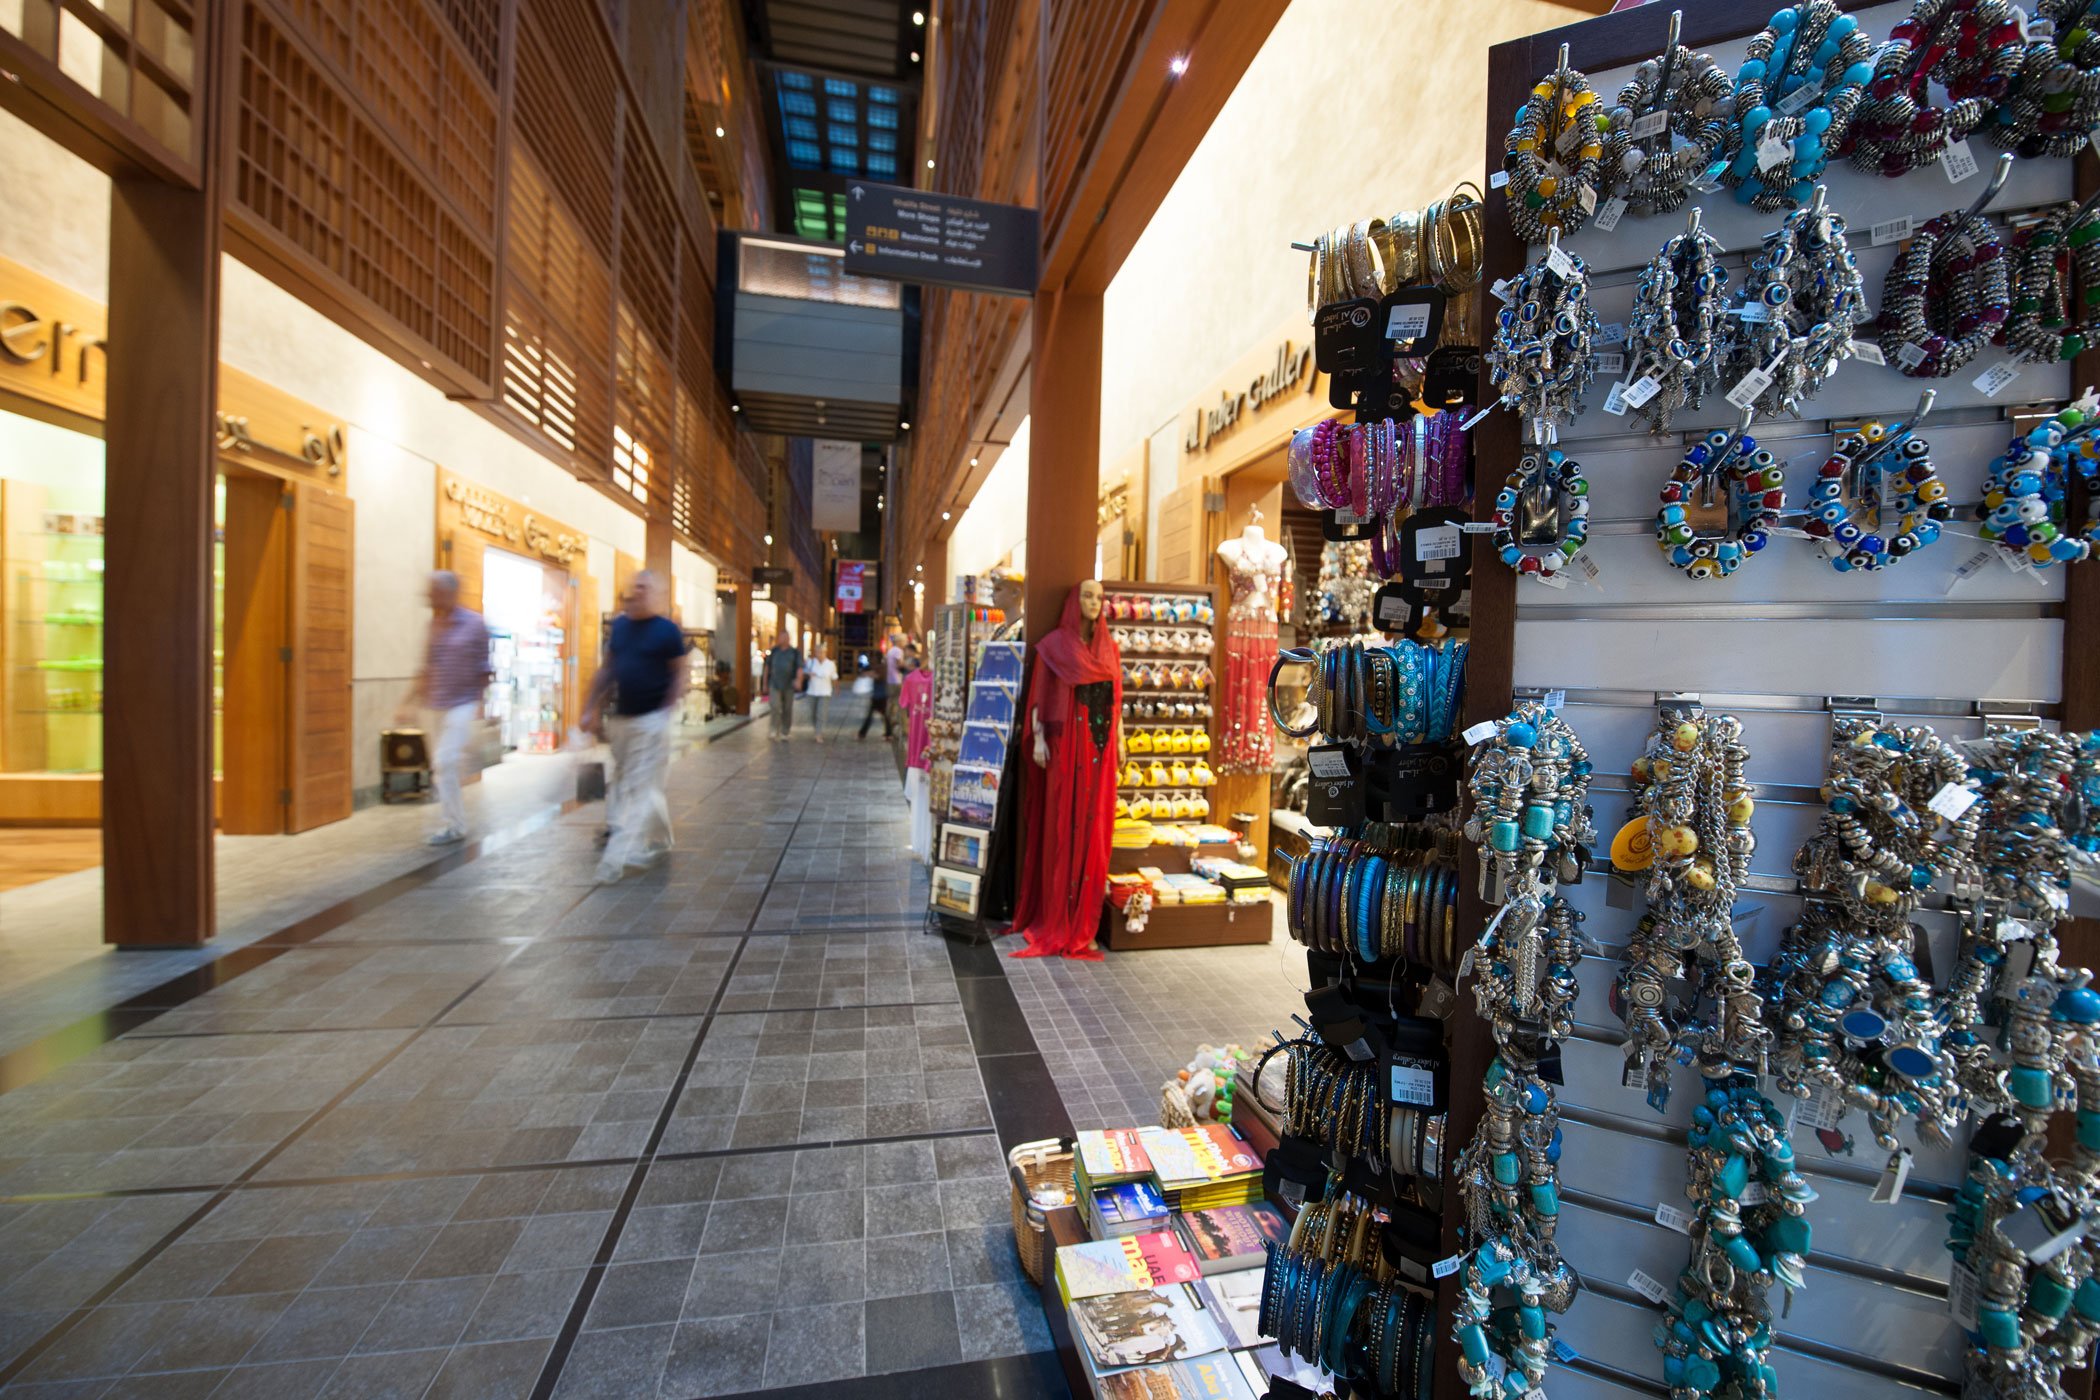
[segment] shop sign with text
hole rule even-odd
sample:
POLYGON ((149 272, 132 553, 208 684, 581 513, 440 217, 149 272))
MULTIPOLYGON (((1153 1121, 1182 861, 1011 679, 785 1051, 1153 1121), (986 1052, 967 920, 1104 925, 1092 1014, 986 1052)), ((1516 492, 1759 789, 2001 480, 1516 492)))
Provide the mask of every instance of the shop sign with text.
POLYGON ((529 508, 450 473, 441 473, 441 490, 444 500, 452 506, 460 524, 511 549, 533 554, 566 567, 588 547, 586 537, 531 512, 529 508))
POLYGON ((1195 455, 1209 451, 1213 444, 1244 422, 1258 416, 1263 407, 1299 391, 1309 392, 1315 380, 1313 347, 1286 339, 1276 347, 1272 357, 1243 388, 1236 383, 1218 392, 1214 401, 1201 400, 1189 414, 1183 447, 1185 455, 1195 455))

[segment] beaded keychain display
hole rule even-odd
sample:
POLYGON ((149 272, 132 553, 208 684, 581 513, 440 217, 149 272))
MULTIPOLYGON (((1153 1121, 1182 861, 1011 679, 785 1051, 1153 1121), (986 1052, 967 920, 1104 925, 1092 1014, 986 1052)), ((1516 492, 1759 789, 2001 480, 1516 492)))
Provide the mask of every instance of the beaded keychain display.
POLYGON ((1555 72, 1537 83, 1516 116, 1516 124, 1506 137, 1507 204, 1511 227, 1527 243, 1545 243, 1549 232, 1575 233, 1595 210, 1598 196, 1597 181, 1603 149, 1597 97, 1584 74, 1568 68, 1568 48, 1563 44, 1555 72))
POLYGON ((1718 346, 1728 285, 1728 272, 1720 265, 1721 245, 1701 229, 1701 210, 1692 209, 1685 232, 1667 241, 1640 274, 1627 320, 1625 349, 1629 383, 1651 379, 1656 387, 1641 405, 1630 405, 1656 433, 1666 432, 1676 411, 1699 408, 1706 394, 1719 385, 1723 359, 1718 346))
POLYGON ((1738 137, 1731 77, 1708 55, 1675 44, 1666 54, 1642 62, 1619 92, 1616 105, 1607 112, 1601 178, 1604 195, 1623 197, 1632 213, 1643 217, 1675 210, 1687 201, 1693 184, 1716 162, 1731 158, 1738 137))
POLYGON ((1878 570, 1935 542, 1954 511, 1943 482, 1937 477, 1927 441, 1916 434, 1916 421, 1891 431, 1879 422, 1868 422, 1841 440, 1820 469, 1807 505, 1806 533, 1830 545, 1830 563, 1838 572, 1878 570), (1883 536, 1880 523, 1886 506, 1893 506, 1899 517, 1896 533, 1883 536), (1891 491, 1886 478, 1891 467, 1900 467, 1891 491))
POLYGON ((2089 558, 2096 527, 2091 521, 2080 534, 2067 528, 2067 493, 2073 458, 2092 460, 2080 450, 2091 440, 2091 426, 2100 403, 2090 391, 2071 405, 2008 444, 2006 452, 1992 462, 1987 471, 1983 496, 1978 509, 1982 536, 2035 569, 2089 558))
POLYGON ((2087 144, 2090 131, 2100 123, 2100 32, 2089 18, 2090 0, 2036 0, 2030 34, 2044 21, 2054 30, 2047 38, 2037 34, 2026 44, 2019 78, 1983 129, 1994 143, 2025 158, 2074 156, 2087 144))
POLYGON ((2100 221, 2090 208, 2058 209, 2014 233, 2011 313, 2001 332, 2000 341, 2019 358, 2032 362, 2051 363, 2071 360, 2100 336, 2100 221), (2077 316, 2069 310, 2073 283, 2079 288, 2077 316))
POLYGON ((1663 1356, 1664 1380, 1673 1397, 1727 1397, 1738 1400, 1776 1395, 1777 1377, 1766 1358, 1772 1341, 1773 1317, 1766 1290, 1776 1281, 1790 1293, 1804 1284, 1803 1268, 1812 1243, 1806 1208, 1815 1195, 1797 1171, 1784 1117, 1745 1074, 1728 1074, 1726 1064, 1702 1064, 1707 1088, 1689 1129, 1687 1196, 1693 1204, 1690 1259, 1653 1337, 1663 1356))
POLYGON ((1930 220, 1915 231, 1893 265, 1884 284, 1876 337, 1887 361, 1912 377, 1945 378, 1965 365, 1997 336, 2011 313, 2010 272, 2005 250, 1988 218, 1952 210, 1930 220))
POLYGON ((1766 28, 1750 39, 1735 85, 1735 109, 1740 126, 1740 145, 1726 173, 1738 201, 1769 213, 1806 202, 1832 151, 1842 147, 1873 70, 1874 41, 1832 0, 1810 0, 1774 13, 1766 28))
POLYGON ((1895 178, 1935 162, 1949 143, 1967 138, 1990 117, 2017 77, 2027 57, 2020 26, 2006 0, 1915 0, 1908 17, 1896 25, 1876 56, 1865 98, 1853 115, 1848 141, 1850 158, 1859 169, 1895 178), (1950 102, 1943 108, 1932 105, 1928 90, 1934 83, 1944 89, 1950 102))
POLYGON ((1667 562, 1694 578, 1715 578, 1730 575, 1750 556, 1764 549, 1784 504, 1785 471, 1771 452, 1759 448, 1747 431, 1715 431, 1689 448, 1662 488, 1655 526, 1656 540, 1667 562), (1696 526, 1694 512, 1702 510, 1726 512, 1726 520, 1719 529, 1696 526))
POLYGON ((1931 1141, 1948 1142, 1961 1111, 1955 1098, 1954 1063, 1942 1048, 1938 998, 1913 959, 1916 932, 1908 921, 1924 891, 1942 876, 1965 880, 1984 809, 1971 801, 1942 834, 1932 804, 1948 787, 1968 792, 1966 759, 1927 727, 1891 725, 1866 715, 1840 715, 1833 721, 1830 775, 1823 788, 1827 809, 1820 829, 1795 855, 1795 871, 1813 898, 1804 920, 1788 931, 1771 975, 1779 990, 1773 1063, 1780 1086, 1800 1097, 1822 1086, 1867 1113, 1878 1145, 1897 1151, 1896 1124, 1912 1118, 1931 1141))
POLYGON ((1664 710, 1643 757, 1632 765, 1637 828, 1650 855, 1647 865, 1629 864, 1625 845, 1631 825, 1614 844, 1614 865, 1639 874, 1649 908, 1636 927, 1614 992, 1627 1033, 1627 1065, 1644 1073, 1651 1103, 1660 1111, 1669 1096, 1669 1058, 1680 1045, 1714 1064, 1758 1068, 1766 1041, 1752 965, 1744 958, 1730 915, 1756 841, 1749 826, 1756 807, 1744 774, 1749 755, 1738 719, 1674 705, 1664 710), (1679 975, 1693 977, 1713 1016, 1672 1027, 1665 1018, 1666 983, 1679 975))
POLYGON ((1768 369, 1772 383, 1751 402, 1766 417, 1790 410, 1819 391, 1823 383, 1851 353, 1852 333, 1864 305, 1864 288, 1847 242, 1845 219, 1826 208, 1820 185, 1807 206, 1789 214, 1764 239, 1743 283, 1744 304, 1723 379, 1733 383, 1753 370, 1768 369), (1752 306, 1763 307, 1761 312, 1746 314, 1752 306))
POLYGON ((1527 446, 1497 496, 1492 517, 1494 547, 1503 563, 1523 574, 1551 576, 1583 548, 1588 536, 1589 485, 1577 461, 1558 449, 1527 446), (1542 530, 1554 532, 1551 539, 1535 539, 1532 521, 1543 521, 1542 530), (1529 552, 1544 545, 1542 552, 1529 552))
POLYGON ((1595 375, 1590 347, 1601 326, 1588 296, 1587 269, 1580 258, 1559 248, 1556 233, 1549 241, 1549 253, 1509 284, 1509 303, 1498 312, 1497 328, 1484 357, 1500 404, 1513 408, 1526 421, 1553 425, 1570 421, 1581 411, 1581 399, 1595 375))

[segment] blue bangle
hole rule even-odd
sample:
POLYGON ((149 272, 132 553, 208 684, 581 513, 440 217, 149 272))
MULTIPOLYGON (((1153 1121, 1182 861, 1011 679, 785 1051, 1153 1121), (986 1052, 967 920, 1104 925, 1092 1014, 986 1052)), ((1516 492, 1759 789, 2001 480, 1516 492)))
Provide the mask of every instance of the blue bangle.
POLYGON ((1387 877, 1388 863, 1383 856, 1371 855, 1364 860, 1364 873, 1357 889, 1354 913, 1355 921, 1352 946, 1354 952, 1367 962, 1377 961, 1378 955, 1378 912, 1382 906, 1383 886, 1387 877))

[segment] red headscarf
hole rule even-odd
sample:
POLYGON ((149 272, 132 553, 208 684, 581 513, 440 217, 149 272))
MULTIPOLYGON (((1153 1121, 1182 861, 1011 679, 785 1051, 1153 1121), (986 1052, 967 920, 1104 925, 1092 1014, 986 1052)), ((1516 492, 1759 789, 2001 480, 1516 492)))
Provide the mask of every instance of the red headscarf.
POLYGON ((1091 642, 1084 637, 1087 624, 1081 610, 1080 586, 1075 586, 1068 594, 1059 626, 1038 643, 1035 653, 1055 683, 1044 686, 1037 703, 1047 731, 1053 732, 1072 717, 1072 690, 1082 684, 1120 680, 1120 656, 1103 614, 1095 617, 1091 642))

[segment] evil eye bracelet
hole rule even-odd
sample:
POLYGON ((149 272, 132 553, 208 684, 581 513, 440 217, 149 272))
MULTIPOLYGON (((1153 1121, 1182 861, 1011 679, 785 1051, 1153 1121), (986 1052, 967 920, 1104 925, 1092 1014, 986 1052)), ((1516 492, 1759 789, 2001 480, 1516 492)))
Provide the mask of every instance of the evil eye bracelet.
POLYGON ((1953 508, 1931 460, 1929 443, 1908 428, 1891 435, 1880 422, 1870 422, 1842 440, 1820 469, 1807 506, 1806 533, 1833 546, 1829 561, 1838 572, 1878 570, 1936 541, 1953 508), (1899 515, 1898 532, 1885 538, 1879 531, 1884 505, 1891 504, 1899 515), (1884 501, 1889 470, 1899 468, 1889 502, 1884 501))
POLYGON ((2012 311, 2002 330, 2001 342, 2020 359, 2043 363, 2070 361, 2100 336, 2100 219, 2089 214, 2068 228, 2072 213, 2061 208, 2016 233, 2013 251, 2012 311), (2072 287, 2076 287, 2077 312, 2071 313, 2072 287))
POLYGON ((1497 497, 1493 514, 1493 545, 1503 563, 1523 574, 1551 576, 1583 548, 1588 536, 1589 485, 1577 462, 1557 448, 1527 446, 1497 497), (1542 532, 1551 532, 1551 539, 1534 538, 1542 532), (1544 544, 1543 553, 1529 552, 1544 544), (1543 531, 1534 527, 1534 522, 1542 522, 1543 531))
POLYGON ((2071 457, 2090 435, 2096 403, 2089 394, 2017 439, 1988 467, 1982 500, 1978 508, 1982 536, 2037 569, 2086 559, 2091 554, 2092 525, 2083 534, 2067 529, 2067 499, 2071 457))
POLYGON ((1563 67, 1536 84, 1505 141, 1509 217, 1514 231, 1527 243, 1545 243, 1549 231, 1576 232, 1596 208, 1599 165, 1603 150, 1596 95, 1584 74, 1563 67))
POLYGON ((1841 149, 1871 73, 1875 45, 1853 17, 1842 13, 1834 0, 1811 0, 1776 12, 1766 27, 1751 39, 1736 78, 1735 109, 1740 128, 1740 146, 1726 174, 1738 201, 1769 213, 1806 202, 1832 151, 1841 149))
POLYGON ((2051 23, 2054 32, 2025 44, 2020 75, 1983 130, 2001 148, 2017 151, 2022 158, 2075 156, 2087 143, 2090 131, 2100 123, 2100 32, 2087 16, 2091 6, 2084 0, 2038 0, 2031 8, 2035 22, 2051 23))
POLYGON ((1723 381, 1733 383, 1757 368, 1771 373, 1772 384, 1752 401, 1757 413, 1768 416, 1789 410, 1818 393, 1823 383, 1851 353, 1852 333, 1864 305, 1864 289, 1847 238, 1843 217, 1814 202, 1789 214, 1765 237, 1751 264, 1742 289, 1744 303, 1723 381), (1747 314, 1751 305, 1763 308, 1758 314, 1747 314))
POLYGON ((1705 395, 1719 384, 1723 360, 1718 347, 1729 276, 1719 262, 1721 245, 1701 230, 1699 210, 1694 209, 1688 230, 1666 242, 1640 275, 1628 317, 1625 347, 1629 383, 1647 375, 1657 383, 1656 392, 1634 409, 1655 433, 1665 432, 1675 412, 1699 407, 1705 395))
POLYGON ((1586 266, 1580 258, 1556 247, 1548 257, 1530 267, 1509 285, 1509 303, 1498 312, 1497 328, 1484 358, 1500 402, 1516 410, 1526 421, 1543 421, 1551 425, 1572 421, 1593 378, 1592 343, 1601 326, 1589 298, 1586 266), (1562 262, 1571 270, 1563 277, 1555 265, 1562 262))
POLYGON ((1989 118, 2016 78, 2026 58, 2020 27, 2007 0, 1915 0, 1908 17, 1896 25, 1876 56, 1865 99, 1855 113, 1849 133, 1850 159, 1858 168, 1894 179, 1938 160, 1947 144, 1967 138, 1989 118), (1928 88, 1936 83, 1950 99, 1946 108, 1931 105, 1928 88))
POLYGON ((1909 377, 1945 378, 1964 366, 1997 336, 2011 313, 2010 273, 2006 252, 1989 220, 1980 216, 1971 219, 1962 211, 1950 211, 1930 220, 1915 231, 1893 265, 1884 284, 1877 339, 1887 360, 1909 377))
POLYGON ((1671 211, 1685 204, 1693 184, 1716 162, 1732 157, 1738 136, 1730 76, 1707 54, 1697 54, 1680 45, 1667 55, 1644 60, 1618 95, 1616 105, 1607 112, 1601 179, 1604 194, 1624 198, 1631 212, 1642 217, 1671 211), (1661 113, 1661 131, 1647 131, 1661 113), (1643 135, 1636 137, 1633 129, 1646 118, 1643 135))
POLYGON ((1655 529, 1657 543, 1668 563, 1694 578, 1718 578, 1732 574, 1749 556, 1763 550, 1784 503, 1784 469, 1770 452, 1759 448, 1751 435, 1717 430, 1689 448, 1661 490, 1655 529), (1701 511, 1726 514, 1719 526, 1695 524, 1701 511))

